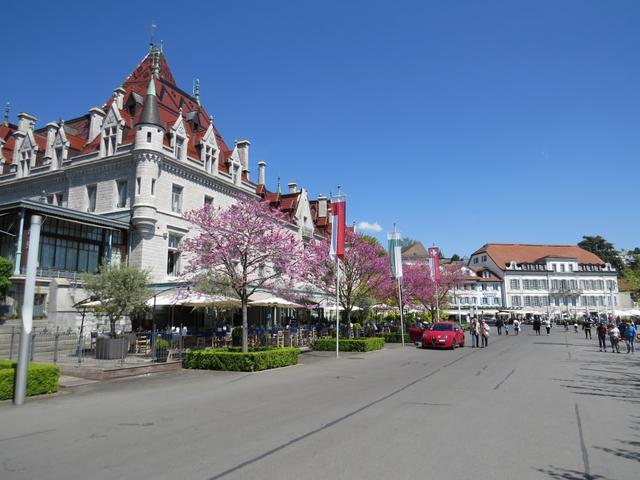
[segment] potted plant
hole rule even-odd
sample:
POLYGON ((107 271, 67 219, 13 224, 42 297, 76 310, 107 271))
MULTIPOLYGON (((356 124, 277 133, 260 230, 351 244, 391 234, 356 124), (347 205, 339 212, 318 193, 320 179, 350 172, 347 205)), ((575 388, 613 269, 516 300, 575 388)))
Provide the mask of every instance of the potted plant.
POLYGON ((170 344, 167 340, 160 338, 156 338, 153 346, 154 352, 154 357, 156 362, 166 362, 168 357, 168 352, 170 344))
POLYGON ((147 287, 148 279, 148 272, 124 265, 113 265, 101 268, 97 274, 88 274, 84 276, 85 288, 95 302, 94 310, 97 316, 107 317, 110 327, 110 334, 97 338, 96 345, 96 359, 113 359, 124 358, 128 351, 128 338, 116 331, 117 324, 124 316, 128 316, 138 307, 144 304, 151 293, 147 287))

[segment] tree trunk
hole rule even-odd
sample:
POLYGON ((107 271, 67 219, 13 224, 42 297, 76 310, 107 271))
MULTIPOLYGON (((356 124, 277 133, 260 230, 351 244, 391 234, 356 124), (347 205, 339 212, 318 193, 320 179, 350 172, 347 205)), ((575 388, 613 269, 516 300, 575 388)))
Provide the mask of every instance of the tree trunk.
POLYGON ((243 297, 242 302, 242 352, 247 354, 248 350, 248 320, 247 303, 247 299, 243 297))

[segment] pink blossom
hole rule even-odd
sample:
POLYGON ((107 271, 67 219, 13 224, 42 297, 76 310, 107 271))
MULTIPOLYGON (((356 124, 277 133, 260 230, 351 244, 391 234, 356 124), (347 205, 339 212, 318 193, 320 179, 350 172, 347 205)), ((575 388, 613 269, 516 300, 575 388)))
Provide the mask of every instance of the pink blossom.
POLYGON ((270 208, 268 203, 240 197, 235 204, 227 208, 205 208, 188 212, 183 216, 197 227, 198 233, 195 237, 184 241, 180 247, 189 259, 187 271, 197 275, 203 275, 221 291, 231 291, 239 298, 242 304, 243 340, 243 351, 247 351, 247 305, 253 293, 258 289, 280 289, 306 277, 309 267, 314 263, 308 260, 310 251, 288 226, 289 222, 285 215, 270 208))
MULTIPOLYGON (((389 290, 390 277, 391 273, 388 259, 382 246, 368 237, 347 231, 345 242, 345 257, 340 261, 340 305, 344 308, 348 322, 354 306, 360 306, 366 304, 369 299, 378 299, 389 290)), ((331 298, 335 298, 335 261, 329 257, 329 240, 327 239, 312 246, 313 252, 312 256, 314 263, 307 278, 309 282, 324 292, 331 298)))

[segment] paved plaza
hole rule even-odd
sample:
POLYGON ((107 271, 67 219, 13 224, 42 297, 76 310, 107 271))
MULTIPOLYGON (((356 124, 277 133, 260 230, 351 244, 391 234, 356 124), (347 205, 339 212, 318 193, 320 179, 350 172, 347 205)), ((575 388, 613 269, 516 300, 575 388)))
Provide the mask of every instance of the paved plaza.
POLYGON ((185 371, 75 387, 46 398, 29 399, 23 407, 15 407, 9 402, 0 403, 0 476, 3 480, 32 479, 267 479, 407 479, 411 478, 480 479, 636 479, 640 468, 640 355, 598 353, 597 340, 585 341, 582 334, 554 328, 550 336, 534 336, 528 327, 520 336, 492 336, 487 349, 460 348, 454 351, 429 351, 392 345, 379 352, 344 354, 337 360, 328 351, 303 354, 297 366, 252 374, 202 371, 185 371))

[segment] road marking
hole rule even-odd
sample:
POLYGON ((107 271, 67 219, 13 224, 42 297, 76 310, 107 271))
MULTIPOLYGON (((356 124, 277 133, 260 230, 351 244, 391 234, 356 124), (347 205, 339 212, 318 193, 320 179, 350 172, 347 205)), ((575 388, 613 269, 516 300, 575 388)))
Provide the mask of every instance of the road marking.
POLYGON ((32 436, 51 432, 55 431, 55 429, 51 429, 47 430, 41 431, 10 437, 0 439, 0 442, 9 440, 13 440, 32 436))
POLYGON ((585 475, 586 480, 591 478, 591 477, 588 453, 584 440, 583 432, 582 428, 581 421, 578 404, 576 402, 575 407, 575 412, 577 420, 577 423, 583 462, 585 475))
POLYGON ((428 378, 438 373, 444 368, 453 364, 475 353, 471 352, 461 356, 456 359, 413 381, 412 381, 388 394, 321 426, 317 428, 292 439, 257 456, 228 469, 208 479, 209 480, 218 480, 274 454, 304 440, 309 437, 338 424, 357 414, 370 408, 375 405, 384 401, 428 378))
POLYGON ((494 391, 498 389, 515 371, 515 369, 513 369, 503 380, 494 387, 494 391))

